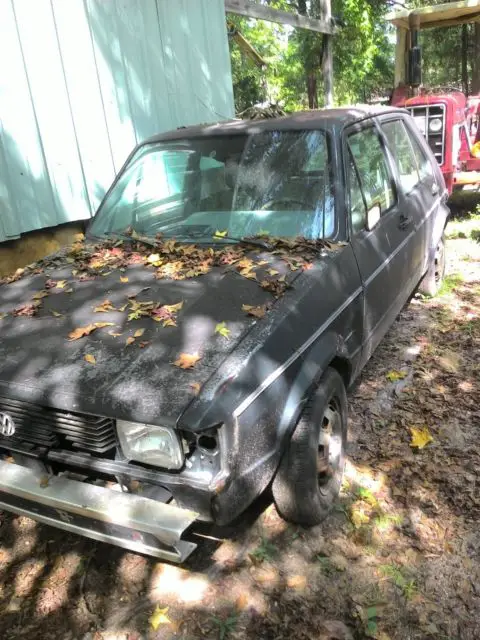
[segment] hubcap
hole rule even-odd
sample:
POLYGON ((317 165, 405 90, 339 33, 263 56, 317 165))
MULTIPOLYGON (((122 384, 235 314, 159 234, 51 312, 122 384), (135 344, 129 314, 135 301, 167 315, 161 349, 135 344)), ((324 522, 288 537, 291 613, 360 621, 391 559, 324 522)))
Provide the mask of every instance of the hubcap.
POLYGON ((336 476, 340 470, 342 461, 342 429, 341 416, 338 401, 333 397, 329 402, 323 416, 322 424, 320 430, 317 460, 317 469, 319 486, 322 493, 327 492, 327 486, 336 476))

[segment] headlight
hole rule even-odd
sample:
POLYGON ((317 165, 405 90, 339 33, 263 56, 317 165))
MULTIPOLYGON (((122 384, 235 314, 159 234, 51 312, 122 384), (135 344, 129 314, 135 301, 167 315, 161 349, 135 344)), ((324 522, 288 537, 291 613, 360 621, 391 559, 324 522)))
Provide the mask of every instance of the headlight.
POLYGON ((438 133, 442 128, 442 122, 441 118, 432 118, 429 122, 429 131, 433 132, 434 133, 438 133))
POLYGON ((173 429, 153 425, 117 420, 117 431, 122 451, 127 459, 170 469, 180 469, 184 461, 184 457, 181 443, 177 434, 173 429))

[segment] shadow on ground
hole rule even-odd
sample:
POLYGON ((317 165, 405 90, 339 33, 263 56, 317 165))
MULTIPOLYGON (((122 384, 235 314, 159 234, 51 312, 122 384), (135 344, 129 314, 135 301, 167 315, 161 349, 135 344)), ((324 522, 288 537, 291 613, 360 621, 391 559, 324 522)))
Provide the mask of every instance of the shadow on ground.
POLYGON ((451 241, 450 275, 438 300, 414 300, 404 311, 368 365, 350 397, 350 456, 341 498, 326 523, 309 531, 284 523, 267 499, 230 530, 196 530, 199 548, 184 567, 173 566, 38 525, 27 519, 4 514, 0 529, 0 637, 5 638, 87 638, 91 640, 153 638, 232 638, 341 640, 371 638, 398 640, 422 638, 476 640, 480 637, 480 497, 477 484, 480 468, 479 351, 480 343, 480 254, 478 246, 466 240, 451 241), (412 428, 426 429, 431 439, 422 450, 411 447, 412 428))

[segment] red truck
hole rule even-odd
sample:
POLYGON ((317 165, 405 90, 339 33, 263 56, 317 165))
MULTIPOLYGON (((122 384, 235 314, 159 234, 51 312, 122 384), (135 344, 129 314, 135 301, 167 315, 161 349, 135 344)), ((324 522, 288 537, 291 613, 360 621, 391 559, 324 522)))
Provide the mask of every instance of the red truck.
POLYGON ((395 106, 405 107, 414 118, 419 128, 425 137, 441 168, 449 194, 457 188, 480 186, 480 95, 475 95, 468 98, 461 91, 450 87, 438 89, 426 90, 422 87, 421 68, 421 51, 419 46, 418 35, 421 29, 460 24, 480 19, 480 1, 464 1, 396 12, 386 18, 396 26, 397 36, 395 71, 395 87, 391 102, 395 106))
POLYGON ((425 92, 421 90, 418 96, 408 97, 402 86, 394 91, 392 105, 405 107, 413 117, 420 130, 425 137, 441 168, 449 194, 456 188, 461 188, 466 185, 480 184, 480 154, 475 158, 476 146, 480 139, 479 116, 480 96, 472 96, 468 100, 462 92, 454 90, 425 92))

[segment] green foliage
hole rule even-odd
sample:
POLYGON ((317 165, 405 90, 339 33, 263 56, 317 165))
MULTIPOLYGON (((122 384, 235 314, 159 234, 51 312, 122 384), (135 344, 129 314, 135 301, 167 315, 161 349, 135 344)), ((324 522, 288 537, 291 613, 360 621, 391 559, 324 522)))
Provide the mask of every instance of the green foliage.
POLYGON ((268 561, 273 559, 277 555, 278 551, 277 547, 273 544, 266 538, 262 538, 260 545, 250 554, 253 558, 255 560, 259 562, 268 561))
POLYGON ((219 640, 223 640, 227 638, 229 634, 233 631, 237 623, 238 618, 237 614, 233 613, 225 619, 220 618, 216 616, 212 616, 211 619, 212 623, 218 628, 219 632, 219 640))
MULTIPOLYGON (((229 14, 228 18, 249 42, 267 62, 267 68, 259 68, 231 37, 230 44, 235 103, 237 113, 258 102, 266 101, 280 102, 286 111, 295 111, 309 107, 308 85, 313 83, 319 106, 323 105, 322 61, 324 44, 322 34, 259 20, 253 20, 229 14)), ((389 29, 384 20, 384 14, 391 6, 387 0, 332 0, 332 13, 342 24, 333 40, 334 80, 334 99, 336 104, 364 102, 378 94, 386 96, 393 86, 394 54, 392 40, 387 37, 389 29)), ((311 17, 320 17, 320 0, 257 0, 277 9, 299 12, 311 17)))
POLYGON ((391 564, 381 565, 380 570, 382 574, 390 579, 394 583, 396 587, 400 589, 405 598, 408 600, 412 599, 417 592, 417 586, 414 579, 412 579, 406 575, 405 569, 393 563, 391 564))

